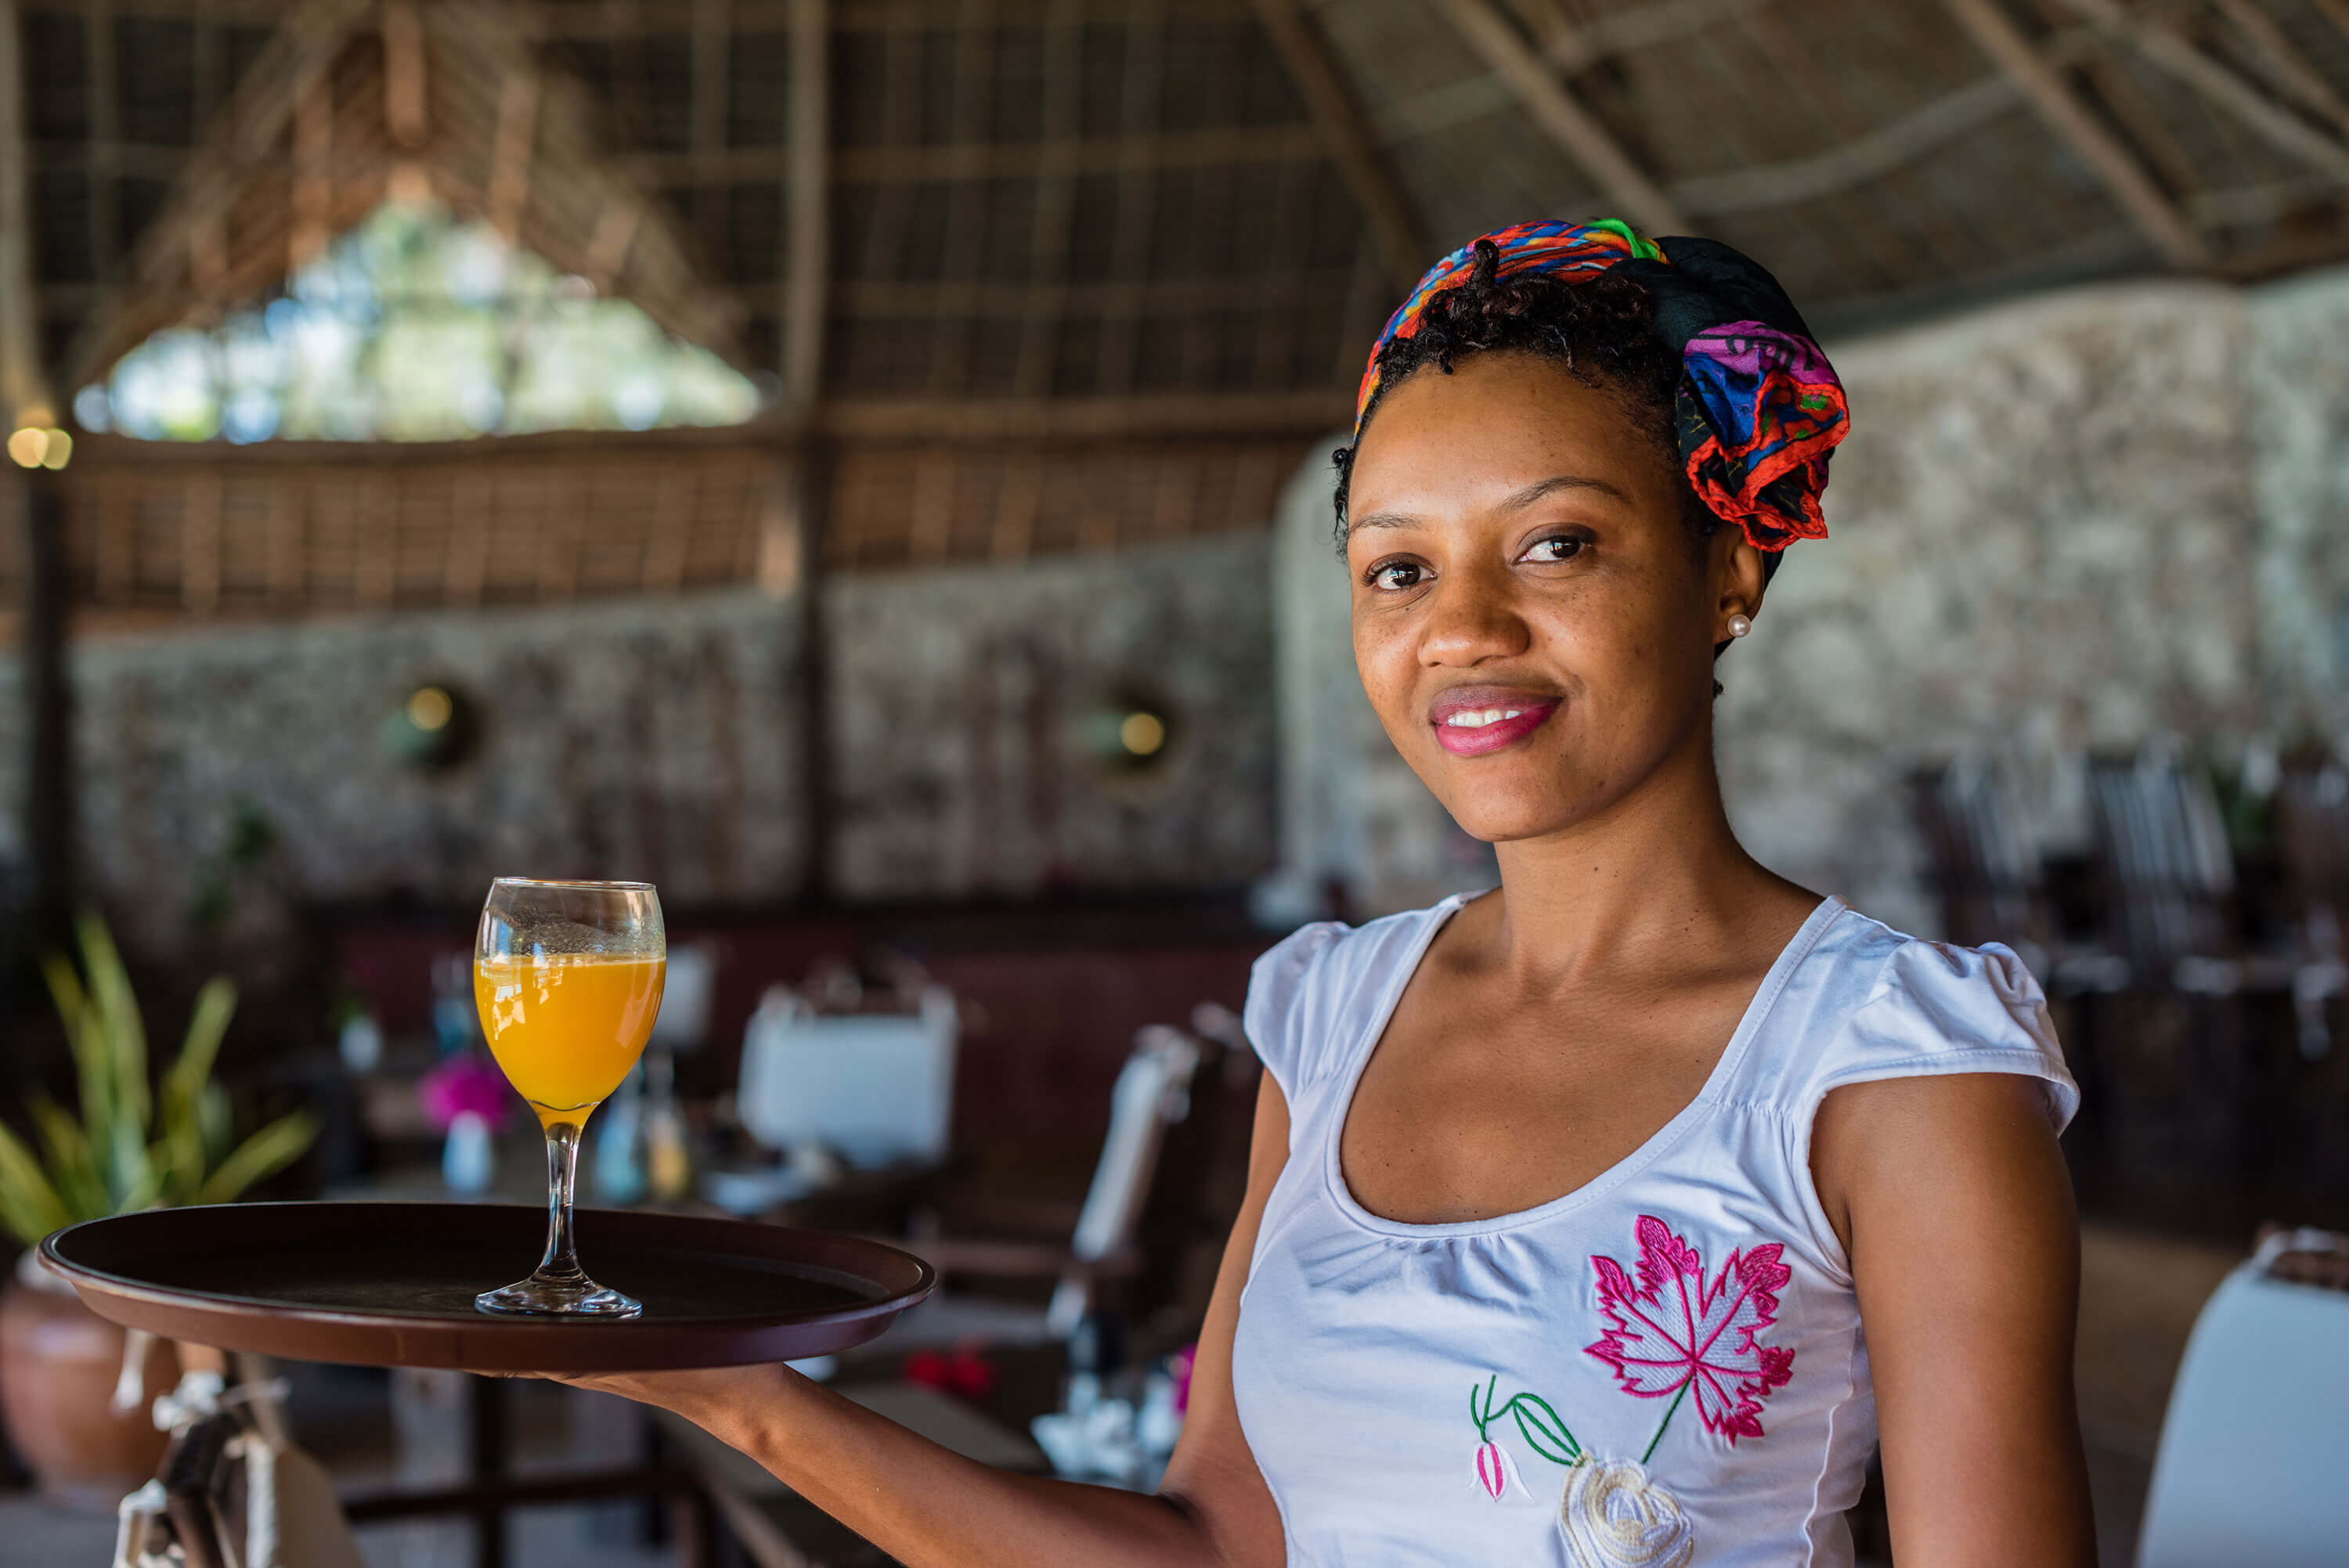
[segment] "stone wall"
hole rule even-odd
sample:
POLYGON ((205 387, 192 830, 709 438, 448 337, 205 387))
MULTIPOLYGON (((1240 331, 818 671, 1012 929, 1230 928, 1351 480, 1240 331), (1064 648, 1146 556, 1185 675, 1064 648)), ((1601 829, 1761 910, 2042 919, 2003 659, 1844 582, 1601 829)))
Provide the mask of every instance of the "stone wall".
MULTIPOLYGON (((636 877, 657 882, 673 906, 781 903, 804 883, 797 607, 747 592, 544 610, 453 613, 85 639, 72 650, 83 853, 91 889, 141 944, 172 946, 218 896, 240 834, 268 844, 232 876, 230 917, 274 922, 304 900, 471 904, 496 873, 636 877), (409 694, 433 682, 470 695, 481 717, 471 758, 439 772, 403 760, 385 741, 409 694)), ((829 605, 837 888, 854 899, 1016 896, 1058 888, 1186 890, 1247 884, 1271 863, 1273 743, 1265 536, 1251 531, 1174 545, 1006 565, 836 578, 829 605), (1167 722, 1166 744, 1146 765, 1113 743, 1117 718, 1141 707, 1167 722)), ((20 755, 24 717, 13 660, 0 665, 0 755, 20 755)), ((0 823, 19 833, 21 770, 9 770, 0 823)))
MULTIPOLYGON (((1916 767, 1967 757, 2002 769, 2030 834, 2044 851, 2085 847, 2085 763, 2089 755, 2168 743, 2232 758, 2349 730, 2349 270, 2250 291, 2193 282, 2109 285, 2045 295, 1910 330, 1829 345, 1850 394, 1855 421, 1826 500, 1832 539, 1795 546, 1750 636, 1723 659, 1718 737, 1723 788, 1741 836, 1773 868, 1911 930, 1939 926, 1901 779, 1916 767)), ((1315 880, 1340 874, 1365 912, 1421 903, 1434 884, 1469 885, 1445 817, 1378 737, 1357 687, 1346 706, 1345 583, 1328 561, 1327 477, 1309 463, 1279 521, 1285 690, 1316 709, 1286 734, 1284 910, 1315 880)))
POLYGON ((1006 565, 845 576, 834 582, 830 603, 840 804, 834 869, 842 891, 857 897, 1021 895, 1056 888, 1146 890, 1245 885, 1272 863, 1274 735, 1266 537, 1254 531, 1200 541, 1006 565), (1114 737, 1120 717, 1148 710, 1169 726, 1164 748, 1145 763, 1126 754, 1114 737))
MULTIPOLYGON (((769 896, 797 885, 803 852, 796 808, 795 613, 757 594, 730 594, 663 603, 609 604, 491 614, 436 614, 80 642, 72 652, 82 852, 91 892, 142 945, 174 946, 212 903, 220 919, 269 922, 303 900, 471 904, 495 874, 642 876, 686 903, 769 896), (471 758, 437 771, 407 761, 386 741, 409 693, 432 683, 469 696, 479 713, 479 742, 471 758)), ((20 746, 21 704, 5 701, 5 749, 20 746)))

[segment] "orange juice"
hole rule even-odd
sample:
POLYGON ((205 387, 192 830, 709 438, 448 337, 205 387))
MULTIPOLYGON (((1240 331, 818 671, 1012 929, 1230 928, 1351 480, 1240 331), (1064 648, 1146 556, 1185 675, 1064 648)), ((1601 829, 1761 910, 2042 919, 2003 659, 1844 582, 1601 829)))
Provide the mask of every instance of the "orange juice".
POLYGON ((507 1078, 547 1125, 584 1122, 595 1106, 614 1092, 640 1057, 658 1011, 665 977, 665 959, 582 954, 546 954, 477 959, 474 972, 477 1006, 491 1051, 507 1078))

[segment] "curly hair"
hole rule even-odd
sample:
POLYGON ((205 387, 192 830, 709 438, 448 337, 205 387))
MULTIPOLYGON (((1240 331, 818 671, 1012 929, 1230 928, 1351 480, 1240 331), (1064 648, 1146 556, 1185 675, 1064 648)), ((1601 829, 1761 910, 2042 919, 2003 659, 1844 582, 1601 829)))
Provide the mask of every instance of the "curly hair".
POLYGON ((1335 538, 1341 555, 1347 541, 1350 481, 1361 435, 1393 388, 1431 364, 1449 375, 1461 360, 1478 354, 1515 350, 1557 361, 1583 385, 1614 394, 1637 432, 1653 446, 1674 475, 1682 511, 1700 545, 1719 528, 1723 520, 1697 497, 1682 469, 1674 421, 1676 397, 1682 372, 1681 358, 1654 331, 1655 299, 1646 284, 1611 272, 1577 282, 1553 273, 1499 276, 1499 251, 1489 240, 1479 240, 1474 269, 1464 281, 1430 299, 1414 334, 1389 340, 1379 352, 1380 382, 1357 427, 1354 443, 1336 450, 1335 538))

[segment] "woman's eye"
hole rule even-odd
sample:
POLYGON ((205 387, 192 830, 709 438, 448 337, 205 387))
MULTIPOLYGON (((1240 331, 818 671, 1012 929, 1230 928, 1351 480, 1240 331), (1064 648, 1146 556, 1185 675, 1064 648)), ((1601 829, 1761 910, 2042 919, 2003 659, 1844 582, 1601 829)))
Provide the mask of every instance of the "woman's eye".
POLYGON ((1374 566, 1369 574, 1372 587, 1392 591, 1405 590, 1420 585, 1424 580, 1424 569, 1416 563, 1408 562, 1390 562, 1374 566))
POLYGON ((1565 561, 1579 553, 1585 545, 1583 541, 1568 536, 1552 536, 1537 542, 1527 550, 1523 559, 1538 563, 1547 563, 1565 561))

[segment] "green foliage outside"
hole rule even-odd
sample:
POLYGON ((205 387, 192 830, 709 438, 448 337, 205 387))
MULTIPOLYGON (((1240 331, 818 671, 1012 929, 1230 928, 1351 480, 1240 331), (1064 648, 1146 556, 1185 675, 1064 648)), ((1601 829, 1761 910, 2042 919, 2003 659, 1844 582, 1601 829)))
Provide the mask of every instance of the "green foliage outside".
POLYGON ((228 1202, 299 1157, 316 1136, 316 1124, 305 1112, 287 1114, 233 1146, 229 1101, 211 1073, 237 999, 229 980, 215 976, 201 991, 177 1058, 156 1085, 150 1079, 145 1027, 123 965, 103 921, 87 914, 79 923, 80 967, 58 953, 44 958, 45 976, 67 1031, 78 1077, 80 1107, 77 1117, 43 1094, 30 1104, 39 1151, 0 1126, 0 1222, 27 1245, 72 1222, 149 1208, 228 1202))

